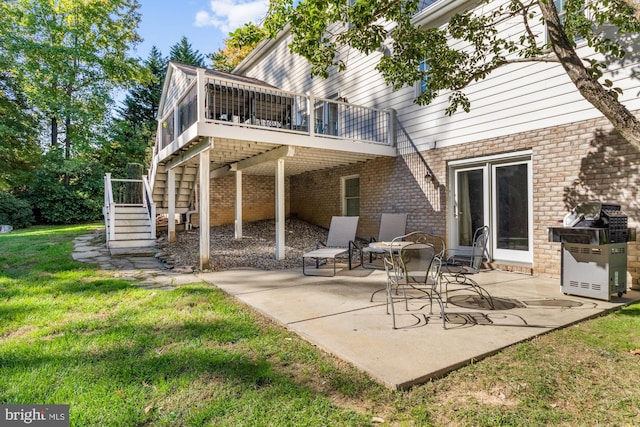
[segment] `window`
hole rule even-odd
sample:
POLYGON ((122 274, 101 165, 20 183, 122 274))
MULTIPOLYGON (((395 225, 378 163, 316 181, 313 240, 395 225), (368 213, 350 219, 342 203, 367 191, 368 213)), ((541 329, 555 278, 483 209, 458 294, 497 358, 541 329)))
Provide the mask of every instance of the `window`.
MULTIPOLYGON (((557 10, 560 22, 563 26, 565 25, 566 15, 567 14, 566 9, 567 4, 569 0, 554 0, 554 4, 557 10)), ((578 35, 574 35, 574 42, 577 43, 584 40, 583 36, 578 35)), ((551 40, 550 39, 549 35, 547 31, 547 40, 551 40)), ((584 13, 584 6, 581 7, 584 13)))
POLYGON ((360 212, 360 183, 359 176, 342 177, 343 208, 342 206, 343 215, 348 216, 359 216, 360 212))
MULTIPOLYGON (((417 92, 417 96, 419 96, 420 95, 426 91, 428 77, 429 76, 423 75, 422 79, 419 81, 416 88, 417 92)), ((424 59, 420 63, 419 68, 419 72, 423 73, 427 72, 429 70, 429 66, 424 59)))
POLYGON ((439 0, 419 0, 417 9, 416 14, 420 13, 423 10, 427 8, 438 1, 439 0))

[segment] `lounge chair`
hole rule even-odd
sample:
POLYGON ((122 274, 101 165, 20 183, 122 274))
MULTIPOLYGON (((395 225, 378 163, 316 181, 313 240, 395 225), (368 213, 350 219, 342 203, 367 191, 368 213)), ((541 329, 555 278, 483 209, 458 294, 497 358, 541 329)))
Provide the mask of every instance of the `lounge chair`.
POLYGON ((303 254, 303 274, 308 275, 305 269, 305 263, 306 259, 311 258, 315 259, 316 269, 319 269, 321 259, 328 260, 333 259, 333 277, 336 273, 336 258, 348 254, 348 260, 349 270, 352 269, 353 252, 359 248, 355 243, 356 232, 359 216, 334 216, 331 221, 327 241, 323 242, 317 241, 315 249, 309 252, 303 254))
MULTIPOLYGON (((376 239, 372 237, 369 242, 390 242, 397 237, 405 234, 406 231, 407 213, 398 213, 394 214, 390 213, 383 213, 381 217, 378 238, 376 239)), ((384 248, 367 246, 361 250, 361 264, 363 268, 366 268, 364 261, 364 256, 368 254, 369 258, 369 265, 373 264, 373 259, 374 255, 383 255, 388 251, 384 248)))

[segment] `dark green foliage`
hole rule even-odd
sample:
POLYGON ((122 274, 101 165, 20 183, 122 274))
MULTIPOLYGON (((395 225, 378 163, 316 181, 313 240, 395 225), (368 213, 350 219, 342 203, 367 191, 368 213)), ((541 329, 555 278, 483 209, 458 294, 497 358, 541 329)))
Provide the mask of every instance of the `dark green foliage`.
POLYGON ((11 194, 6 192, 0 191, 0 224, 6 224, 11 225, 14 229, 27 227, 32 224, 34 219, 32 210, 28 202, 18 199, 11 194))
POLYGON ((37 141, 38 125, 34 114, 29 108, 26 97, 10 71, 12 65, 2 53, 0 48, 0 189, 7 189, 15 185, 21 184, 37 164, 40 156, 40 148, 37 141))
POLYGON ((91 159, 78 158, 71 160, 63 160, 57 150, 47 154, 44 166, 35 173, 34 182, 26 192, 25 197, 32 206, 38 223, 61 224, 71 224, 96 220, 100 218, 103 201, 103 170, 100 164, 91 159), (69 184, 65 186, 65 174, 69 184))

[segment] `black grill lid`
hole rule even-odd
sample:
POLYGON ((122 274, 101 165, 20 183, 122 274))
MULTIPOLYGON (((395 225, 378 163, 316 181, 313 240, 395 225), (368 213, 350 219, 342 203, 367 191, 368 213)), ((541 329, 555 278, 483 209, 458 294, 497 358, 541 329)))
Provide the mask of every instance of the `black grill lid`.
POLYGON ((620 204, 593 202, 583 202, 578 205, 563 218, 563 225, 566 227, 584 227, 607 228, 611 218, 626 219, 626 215, 620 211, 620 204))

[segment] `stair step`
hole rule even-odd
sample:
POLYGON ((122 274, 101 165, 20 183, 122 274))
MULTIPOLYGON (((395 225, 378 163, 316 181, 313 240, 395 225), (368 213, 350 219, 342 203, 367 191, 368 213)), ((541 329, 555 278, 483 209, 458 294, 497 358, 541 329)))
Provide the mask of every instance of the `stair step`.
POLYGON ((144 226, 148 227, 149 225, 149 221, 146 215, 144 219, 132 218, 116 218, 115 221, 115 226, 117 227, 136 226, 144 226))
POLYGON ((160 251, 156 246, 150 246, 148 247, 133 247, 129 248, 125 247, 121 248, 110 248, 110 253, 112 257, 124 256, 131 257, 129 256, 149 257, 153 256, 160 251))
POLYGON ((116 235, 120 235, 127 236, 131 234, 145 234, 149 235, 151 228, 149 224, 143 226, 120 226, 116 225, 115 230, 116 235))
POLYGON ((142 205, 129 205, 127 206, 116 206, 115 209, 116 212, 145 212, 148 210, 142 205))
POLYGON ((111 240, 108 245, 110 250, 112 249, 129 248, 141 248, 156 247, 156 238, 138 238, 140 239, 128 240, 111 240))
POLYGON ((147 220, 148 222, 148 216, 146 213, 142 214, 138 213, 116 213, 115 217, 116 221, 121 220, 147 220))
POLYGON ((150 229, 149 229, 145 231, 129 232, 119 232, 117 229, 115 235, 116 240, 132 240, 145 239, 149 238, 150 234, 150 229))

